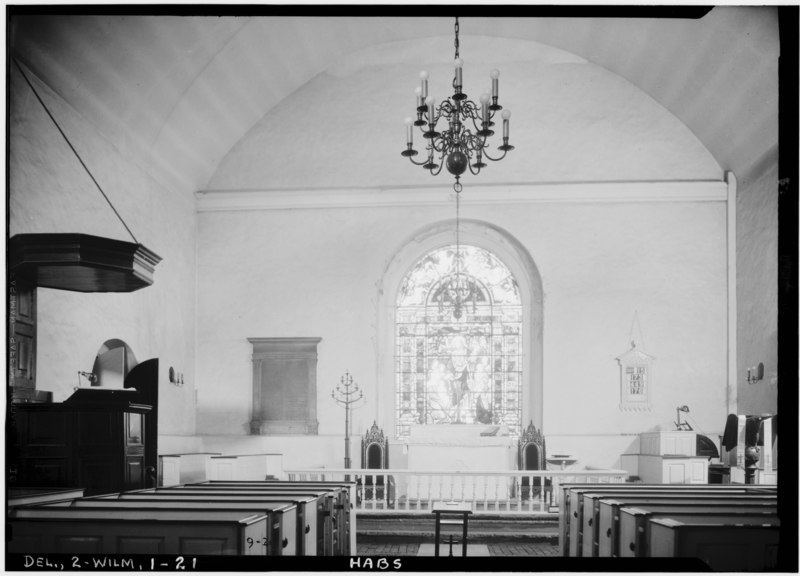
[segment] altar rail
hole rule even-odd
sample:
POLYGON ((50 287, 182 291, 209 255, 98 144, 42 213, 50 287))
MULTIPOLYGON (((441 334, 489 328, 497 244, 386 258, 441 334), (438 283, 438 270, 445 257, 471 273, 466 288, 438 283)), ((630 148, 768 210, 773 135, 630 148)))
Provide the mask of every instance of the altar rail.
POLYGON ((386 469, 314 469, 287 469, 288 480, 293 481, 332 481, 353 480, 357 482, 356 508, 359 514, 418 513, 430 513, 432 503, 443 500, 470 503, 475 514, 526 515, 555 515, 558 510, 561 485, 567 483, 623 483, 628 477, 628 472, 623 470, 527 471, 514 470, 500 471, 473 471, 386 469))

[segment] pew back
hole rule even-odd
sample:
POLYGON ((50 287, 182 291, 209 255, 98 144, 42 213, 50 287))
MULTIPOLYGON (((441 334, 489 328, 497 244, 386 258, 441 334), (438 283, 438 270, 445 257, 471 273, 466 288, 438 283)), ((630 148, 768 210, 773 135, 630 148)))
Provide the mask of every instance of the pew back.
POLYGON ((650 535, 648 555, 652 557, 685 557, 698 558, 707 564, 714 571, 734 572, 745 571, 761 571, 774 570, 777 566, 779 538, 779 526, 765 526, 758 524, 717 524, 708 522, 696 524, 685 523, 674 519, 663 518, 650 521, 650 535))
POLYGON ((619 529, 620 533, 620 557, 645 557, 650 544, 650 536, 649 532, 650 521, 657 518, 670 518, 686 524, 752 524, 772 526, 780 526, 776 512, 747 512, 742 510, 722 512, 709 511, 699 507, 692 511, 680 512, 676 510, 658 511, 628 507, 623 507, 620 511, 619 529))
POLYGON ((316 528, 316 499, 312 498, 290 500, 277 498, 261 499, 257 502, 249 501, 222 501, 207 499, 197 500, 193 499, 188 501, 180 498, 163 498, 155 497, 151 499, 135 500, 86 498, 49 504, 48 506, 76 508, 101 508, 153 510, 164 509, 185 509, 197 511, 210 510, 223 510, 240 512, 249 511, 253 513, 271 514, 273 517, 270 530, 269 555, 317 555, 316 528), (291 508, 287 505, 297 505, 296 518, 291 515, 291 508), (296 525, 295 530, 291 530, 292 524, 296 525))
POLYGON ((37 506, 18 508, 9 512, 10 537, 7 550, 12 553, 112 554, 247 555, 265 555, 270 538, 269 529, 270 515, 261 513, 218 511, 200 513, 192 510, 121 510, 117 508, 81 509, 37 506), (247 542, 253 542, 255 546, 248 546, 247 542))
MULTIPOLYGON (((581 556, 584 550, 583 537, 584 531, 590 532, 592 527, 588 523, 590 519, 595 523, 595 505, 593 501, 588 507, 592 513, 584 518, 585 502, 586 498, 595 499, 601 499, 605 497, 620 498, 655 496, 685 498, 692 498, 701 496, 705 498, 718 499, 732 498, 736 496, 757 499, 768 499, 776 497, 767 493, 749 494, 745 491, 735 488, 731 489, 697 485, 673 491, 672 486, 665 485, 660 488, 633 488, 628 490, 610 489, 588 489, 578 488, 570 490, 568 514, 568 530, 565 534, 569 556, 581 556)), ((599 508, 596 513, 599 514, 599 508)))
POLYGON ((729 499, 699 497, 685 498, 677 498, 664 495, 660 496, 643 496, 639 497, 635 495, 614 497, 600 501, 600 512, 598 516, 597 531, 595 537, 598 542, 597 552, 599 556, 619 556, 619 510, 625 506, 649 507, 647 506, 694 507, 701 506, 706 509, 713 509, 727 507, 736 507, 746 510, 770 510, 775 508, 777 504, 775 497, 765 499, 761 498, 752 499, 745 495, 732 495, 729 499))
MULTIPOLYGON (((582 508, 578 515, 581 523, 576 525, 579 531, 578 537, 581 542, 581 550, 580 555, 585 556, 596 555, 597 527, 599 527, 600 502, 605 498, 618 496, 622 499, 628 498, 627 494, 634 498, 652 494, 665 495, 673 494, 668 488, 662 491, 649 489, 651 490, 628 492, 608 491, 580 493, 577 501, 583 501, 582 508)), ((697 490, 685 490, 676 492, 677 495, 697 497, 718 496, 723 495, 723 499, 730 495, 732 497, 744 497, 770 501, 776 496, 769 494, 751 494, 744 490, 721 490, 701 487, 697 490)))
MULTIPOLYGON (((213 490, 205 491, 186 491, 178 489, 167 488, 146 490, 94 497, 95 500, 111 501, 115 502, 124 500, 140 502, 146 502, 154 499, 177 500, 199 503, 213 500, 226 503, 267 504, 274 501, 287 500, 300 502, 312 499, 312 506, 300 506, 305 524, 314 525, 313 529, 309 528, 308 533, 304 533, 302 548, 307 555, 312 548, 316 549, 316 554, 330 556, 336 553, 336 535, 332 527, 333 499, 329 492, 298 491, 282 491, 278 493, 213 490)), ((296 520, 291 525, 300 530, 306 530, 304 525, 296 520)), ((295 532, 291 532, 291 542, 296 540, 295 532)), ((284 538, 290 537, 285 534, 284 538)))
POLYGON ((230 489, 246 491, 251 490, 278 490, 291 488, 297 490, 330 490, 334 492, 336 501, 332 506, 334 515, 333 521, 334 531, 338 533, 335 539, 337 544, 336 553, 340 555, 351 555, 351 550, 356 551, 356 516, 354 507, 356 483, 351 481, 286 481, 274 480, 252 481, 218 481, 211 480, 185 485, 180 488, 191 490, 216 489, 230 489))
POLYGON ((559 523, 559 546, 563 556, 575 555, 574 550, 570 546, 570 541, 575 547, 578 528, 575 521, 580 513, 576 511, 582 508, 582 501, 580 495, 584 492, 620 492, 627 493, 632 492, 641 493, 652 491, 677 493, 685 491, 710 490, 726 493, 731 492, 757 493, 772 494, 776 493, 776 487, 732 485, 715 485, 677 484, 673 485, 655 484, 606 483, 565 483, 560 486, 559 523))

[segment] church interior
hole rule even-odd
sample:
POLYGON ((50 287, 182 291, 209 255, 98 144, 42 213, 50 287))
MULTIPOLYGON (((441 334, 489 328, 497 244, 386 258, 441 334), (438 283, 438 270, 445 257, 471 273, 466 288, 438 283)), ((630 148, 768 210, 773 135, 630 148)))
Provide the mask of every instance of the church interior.
MULTIPOLYGON (((781 67, 796 49, 797 9, 768 6, 665 7, 634 10, 540 8, 482 16, 480 8, 351 12, 263 6, 247 12, 115 12, 19 6, 7 14, 7 284, 8 288, 7 515, 23 552, 28 524, 74 512, 72 502, 114 493, 187 489, 209 482, 282 482, 285 489, 322 490, 341 485, 360 527, 404 512, 439 530, 435 501, 467 508, 474 531, 484 513, 550 521, 560 556, 598 556, 604 547, 567 516, 583 493, 568 486, 646 488, 704 503, 715 498, 768 500, 769 516, 744 536, 752 569, 775 568, 792 537, 796 564, 796 506, 776 506, 777 491, 796 484, 796 365, 785 371, 793 352, 779 355, 779 337, 796 319, 785 307, 786 249, 778 218, 796 197, 797 178, 784 159, 797 130, 778 122, 787 88, 781 67), (59 505, 35 503, 32 496, 60 489, 59 505)), ((321 538, 319 551, 357 556, 359 532, 349 516, 331 544, 321 538)), ((706 534, 742 522, 703 507, 706 534)), ((101 549, 60 547, 55 536, 53 552, 96 552, 101 549)), ((744 549, 734 531, 723 544, 744 549)), ((653 539, 666 521, 651 520, 653 539)))

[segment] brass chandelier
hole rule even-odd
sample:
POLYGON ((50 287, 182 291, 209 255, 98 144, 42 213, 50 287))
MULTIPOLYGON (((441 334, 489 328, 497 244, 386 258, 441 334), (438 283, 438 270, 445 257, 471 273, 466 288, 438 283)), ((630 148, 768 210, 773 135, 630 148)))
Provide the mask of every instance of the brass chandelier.
POLYGON ((434 97, 428 94, 428 71, 420 72, 421 83, 416 89, 416 120, 406 117, 407 148, 400 153, 414 164, 421 166, 435 176, 441 172, 442 166, 446 166, 448 171, 455 176, 454 190, 460 194, 462 187, 459 177, 468 170, 476 175, 487 165, 483 160, 498 161, 504 158, 514 147, 508 144, 510 111, 502 111, 503 125, 503 143, 497 147, 503 153, 497 157, 489 156, 487 139, 494 135, 494 117, 503 107, 498 103, 499 73, 496 69, 491 71, 491 93, 482 93, 479 105, 468 99, 463 90, 463 62, 459 54, 459 21, 455 19, 455 75, 452 83, 454 94, 437 105, 434 97), (419 127, 423 137, 427 142, 425 159, 419 162, 413 158, 419 153, 413 147, 413 126, 419 127), (447 123, 447 128, 437 133, 436 125, 441 119, 447 123))

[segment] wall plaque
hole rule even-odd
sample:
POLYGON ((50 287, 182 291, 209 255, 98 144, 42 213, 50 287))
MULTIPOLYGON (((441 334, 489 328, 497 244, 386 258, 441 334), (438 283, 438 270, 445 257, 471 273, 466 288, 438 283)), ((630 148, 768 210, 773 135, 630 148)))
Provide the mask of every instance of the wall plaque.
POLYGON ((251 434, 315 435, 319 431, 316 411, 317 397, 316 382, 317 348, 320 338, 248 338, 253 347, 253 396, 251 426, 251 434))
POLYGON ((627 411, 647 411, 651 409, 650 398, 652 383, 652 367, 653 357, 636 348, 635 342, 631 342, 631 349, 616 358, 620 366, 620 409, 627 411))

